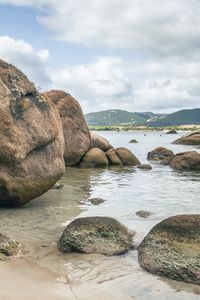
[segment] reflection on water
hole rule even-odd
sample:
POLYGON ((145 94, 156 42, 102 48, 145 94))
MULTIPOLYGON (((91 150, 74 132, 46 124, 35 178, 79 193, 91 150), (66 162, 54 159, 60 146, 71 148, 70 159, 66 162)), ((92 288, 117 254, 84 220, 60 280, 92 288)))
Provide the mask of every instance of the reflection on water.
MULTIPOLYGON (((56 243, 62 232, 65 225, 71 220, 80 214, 82 216, 94 216, 94 215, 115 217, 137 232, 136 242, 140 242, 147 233, 155 224, 172 215, 186 213, 200 213, 200 203, 199 188, 200 172, 176 172, 169 167, 153 163, 151 171, 144 171, 133 167, 129 168, 114 167, 107 169, 88 169, 68 168, 60 183, 64 185, 62 189, 52 190, 21 208, 9 210, 0 209, 1 225, 0 232, 23 242, 30 250, 29 259, 46 268, 56 271, 65 278, 66 283, 72 283, 78 299, 88 299, 87 294, 92 294, 94 299, 102 300, 108 298, 125 300, 132 299, 144 300, 148 299, 185 300, 199 300, 200 288, 196 286, 177 282, 161 278, 150 274, 142 270, 138 264, 136 251, 131 251, 124 256, 108 257, 97 255, 62 254, 57 251, 56 243), (142 219, 134 213, 139 210, 147 210, 154 213, 147 219, 142 219), (97 197, 104 198, 105 202, 97 206, 92 206, 88 199, 97 197), (79 287, 87 287, 86 295, 79 287), (98 292, 102 294, 101 299, 97 297, 98 292)), ((122 146, 130 148, 142 163, 146 163, 147 152, 159 146, 163 146, 171 149, 176 153, 197 148, 191 146, 171 145, 171 143, 177 136, 158 133, 136 133, 104 132, 102 134, 111 141, 115 147, 122 146), (138 140, 139 144, 129 144, 129 141, 134 138, 138 140)))

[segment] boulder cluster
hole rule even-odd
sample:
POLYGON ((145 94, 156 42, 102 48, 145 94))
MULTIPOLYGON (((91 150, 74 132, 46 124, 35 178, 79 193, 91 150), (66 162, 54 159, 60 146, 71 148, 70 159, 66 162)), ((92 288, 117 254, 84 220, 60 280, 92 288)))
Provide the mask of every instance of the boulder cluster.
POLYGON ((13 207, 20 206, 39 196, 49 190, 58 180, 64 174, 66 166, 78 166, 82 168, 105 167, 112 165, 125 165, 134 166, 140 164, 139 160, 133 155, 131 151, 125 148, 121 148, 113 149, 112 145, 104 138, 94 133, 90 132, 85 119, 80 105, 71 95, 63 91, 57 90, 52 90, 41 94, 37 90, 35 86, 22 72, 12 65, 0 59, 0 115, 1 119, 0 136, 0 206, 9 207, 13 207))

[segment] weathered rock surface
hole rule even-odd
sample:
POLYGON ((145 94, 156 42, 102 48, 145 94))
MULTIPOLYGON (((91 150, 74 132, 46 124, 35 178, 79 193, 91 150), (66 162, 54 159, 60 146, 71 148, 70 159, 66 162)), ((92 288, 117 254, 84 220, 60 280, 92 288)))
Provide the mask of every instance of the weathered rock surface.
POLYGON ((191 283, 200 284, 200 215, 180 215, 171 217, 163 221, 155 226, 144 239, 138 249, 139 261, 142 267, 151 272, 160 275, 168 277, 172 279, 179 280, 191 283))
POLYGON ((174 155, 173 151, 170 150, 166 148, 162 147, 158 147, 153 150, 149 152, 148 151, 147 158, 149 160, 158 161, 162 161, 169 162, 170 160, 174 155))
POLYGON ((106 154, 107 157, 110 165, 115 165, 120 166, 118 165, 123 165, 123 164, 119 157, 116 153, 114 149, 111 149, 107 151, 106 154))
POLYGON ((7 237, 1 234, 0 235, 0 260, 4 260, 12 256, 16 256, 20 255, 21 251, 21 244, 18 242, 14 241, 7 237))
POLYGON ((79 218, 73 221, 68 225, 64 231, 62 236, 58 243, 58 247, 60 251, 68 253, 70 252, 93 253, 99 253, 107 255, 113 255, 122 254, 126 252, 134 245, 132 240, 134 233, 129 231, 126 227, 113 218, 105 217, 87 217, 85 218, 79 218))
POLYGON ((147 170, 145 171, 152 170, 152 166, 148 164, 141 164, 137 166, 138 169, 147 170))
POLYGON ((149 211, 144 210, 140 210, 136 212, 136 215, 142 218, 147 218, 151 216, 152 214, 153 216, 153 213, 149 211))
POLYGON ((200 131, 196 131, 194 132, 193 132, 189 134, 187 134, 178 139, 173 142, 173 144, 177 144, 190 145, 200 145, 200 131))
POLYGON ((107 139, 99 135, 94 132, 89 133, 91 134, 91 147, 94 148, 98 148, 104 151, 104 152, 108 151, 108 150, 113 148, 113 147, 107 139))
POLYGON ((104 151, 98 148, 91 148, 86 154, 83 158, 81 163, 80 166, 82 168, 88 168, 105 167, 109 165, 109 163, 107 157, 104 151))
POLYGON ((140 162, 137 158, 129 149, 122 147, 118 148, 116 148, 115 151, 119 158, 122 162, 124 165, 131 166, 135 166, 140 164, 140 162))
POLYGON ((35 87, 27 78, 23 73, 13 66, 1 60, 0 61, 0 117, 1 121, 0 132, 0 205, 7 206, 19 206, 42 194, 51 188, 55 183, 63 174, 65 169, 63 157, 64 143, 61 121, 58 112, 53 103, 37 92, 35 87))
POLYGON ((61 118, 64 136, 65 144, 65 148, 64 157, 66 165, 69 166, 77 165, 80 161, 82 157, 86 154, 91 146, 91 142, 90 133, 80 105, 71 95, 63 91, 57 90, 52 90, 43 94, 48 97, 53 101, 57 108, 59 112, 61 118))
POLYGON ((199 153, 195 151, 189 151, 187 152, 179 153, 174 156, 171 160, 169 164, 173 169, 178 170, 200 170, 200 153, 199 153))

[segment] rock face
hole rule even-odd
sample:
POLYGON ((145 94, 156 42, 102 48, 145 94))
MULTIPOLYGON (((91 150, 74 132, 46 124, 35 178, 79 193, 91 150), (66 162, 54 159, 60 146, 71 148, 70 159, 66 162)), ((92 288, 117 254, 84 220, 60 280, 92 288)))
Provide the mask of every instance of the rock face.
POLYGON ((99 135, 94 132, 91 132, 91 147, 94 148, 98 148, 105 152, 108 151, 108 150, 113 148, 113 147, 108 140, 103 137, 99 135))
POLYGON ((53 103, 37 92, 35 86, 29 81, 25 75, 16 68, 0 59, 0 117, 1 121, 0 132, 0 206, 19 206, 42 194, 51 188, 55 183, 63 174, 65 169, 63 160, 64 142, 61 123, 59 115, 53 103))
POLYGON ((81 163, 80 166, 82 168, 90 168, 101 167, 105 167, 109 165, 109 163, 105 153, 100 149, 98 148, 91 148, 86 154, 83 158, 81 163))
POLYGON ((122 162, 124 165, 131 166, 135 166, 140 164, 140 162, 137 158, 129 149, 122 147, 118 148, 116 148, 115 151, 119 158, 122 162))
POLYGON ((60 251, 68 253, 70 252, 93 253, 99 253, 107 255, 113 255, 122 254, 128 251, 132 246, 133 232, 129 232, 127 228, 116 220, 112 218, 106 217, 89 217, 85 218, 80 218, 73 221, 68 225, 64 231, 62 236, 58 243, 58 247, 60 251))
POLYGON ((169 162, 170 160, 174 155, 173 151, 170 150, 166 148, 162 147, 159 147, 155 149, 149 152, 148 151, 147 158, 149 160, 158 161, 162 161, 169 162))
POLYGON ((179 280, 191 283, 200 284, 200 215, 179 215, 167 219, 156 225, 144 239, 138 250, 139 256, 139 261, 142 267, 151 272, 156 274, 165 276, 175 280, 179 280))
POLYGON ((52 90, 43 94, 48 97, 53 101, 57 108, 59 112, 61 118, 64 136, 65 144, 65 148, 64 157, 66 165, 69 166, 77 165, 81 159, 87 152, 91 146, 90 133, 85 119, 81 108, 78 102, 69 94, 63 91, 57 90, 52 90))
POLYGON ((110 165, 114 165, 116 166, 123 165, 122 162, 119 157, 116 153, 114 149, 111 149, 106 152, 107 159, 108 157, 109 163, 110 165))
POLYGON ((1 234, 0 235, 0 260, 4 260, 8 258, 9 257, 14 256, 18 256, 21 252, 21 246, 19 242, 13 241, 7 237, 1 234))
POLYGON ((199 153, 195 151, 189 151, 187 152, 179 153, 174 156, 171 160, 169 164, 173 169, 178 170, 200 170, 200 153, 199 153))
POLYGON ((197 132, 193 132, 189 134, 185 135, 178 139, 173 142, 173 144, 177 144, 190 145, 200 145, 200 131, 195 131, 197 132))

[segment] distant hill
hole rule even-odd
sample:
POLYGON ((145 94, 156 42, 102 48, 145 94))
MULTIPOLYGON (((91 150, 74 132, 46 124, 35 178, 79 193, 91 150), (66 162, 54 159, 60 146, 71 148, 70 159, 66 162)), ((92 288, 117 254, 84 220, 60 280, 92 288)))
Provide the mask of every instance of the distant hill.
POLYGON ((193 125, 191 124, 199 125, 200 123, 200 108, 196 108, 194 109, 190 109, 178 111, 156 120, 157 121, 152 121, 148 122, 149 127, 150 126, 157 127, 171 126, 188 125, 193 125))
POLYGON ((118 109, 114 109, 112 110, 108 110, 92 113, 86 114, 85 116, 87 121, 89 125, 98 126, 122 125, 137 124, 137 125, 146 123, 148 121, 155 120, 159 117, 156 115, 150 112, 145 112, 141 113, 135 112, 130 112, 123 110, 118 109))

